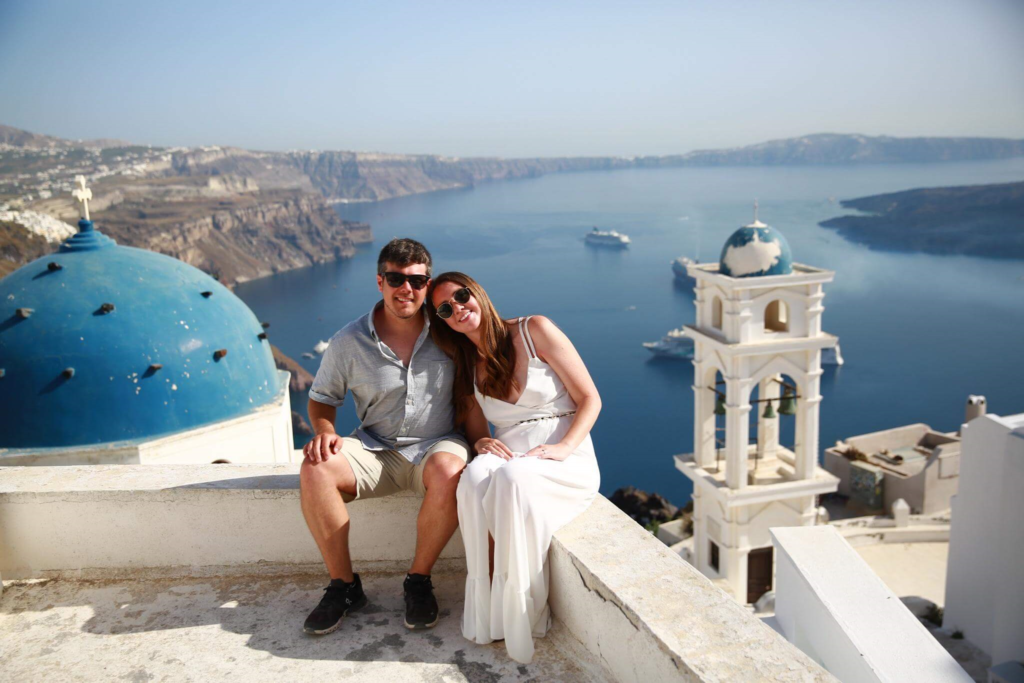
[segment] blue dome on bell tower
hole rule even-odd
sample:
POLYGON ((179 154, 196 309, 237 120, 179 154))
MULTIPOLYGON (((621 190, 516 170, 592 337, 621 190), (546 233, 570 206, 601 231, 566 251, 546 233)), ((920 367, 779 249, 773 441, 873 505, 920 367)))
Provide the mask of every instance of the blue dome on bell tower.
POLYGON ((272 401, 283 389, 264 330, 252 311, 236 295, 207 274, 176 259, 150 251, 117 245, 85 219, 79 222, 80 232, 65 242, 56 253, 31 262, 0 280, 0 448, 69 447, 165 435, 244 415, 272 401))
POLYGON ((728 239, 722 249, 719 265, 719 272, 730 277, 747 277, 781 275, 787 275, 793 273, 793 262, 790 248, 787 241, 779 231, 757 220, 757 206, 755 201, 754 221, 736 230, 728 239))

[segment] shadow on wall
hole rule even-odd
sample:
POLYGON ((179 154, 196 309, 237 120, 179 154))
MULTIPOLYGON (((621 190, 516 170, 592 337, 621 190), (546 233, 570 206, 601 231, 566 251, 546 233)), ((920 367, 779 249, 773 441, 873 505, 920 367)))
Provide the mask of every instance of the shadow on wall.
MULTIPOLYGON (((298 491, 300 486, 299 474, 282 474, 280 475, 266 475, 251 477, 243 477, 199 482, 170 488, 169 490, 180 489, 224 489, 229 490, 233 489, 254 490, 291 490, 298 491)), ((230 464, 220 460, 212 464, 230 464)))

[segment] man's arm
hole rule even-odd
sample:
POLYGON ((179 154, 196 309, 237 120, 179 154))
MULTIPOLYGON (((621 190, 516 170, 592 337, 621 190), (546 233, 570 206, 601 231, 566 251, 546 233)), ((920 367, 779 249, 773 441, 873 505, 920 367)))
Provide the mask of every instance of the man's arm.
POLYGON ((316 435, 304 448, 304 455, 314 464, 328 460, 330 455, 337 453, 340 448, 340 438, 335 431, 334 424, 336 413, 336 407, 308 399, 308 411, 313 429, 316 435))
POLYGON ((314 439, 304 446, 304 455, 313 464, 328 460, 330 455, 339 452, 341 445, 340 437, 336 434, 334 426, 337 408, 343 403, 347 390, 345 367, 340 354, 339 335, 334 335, 325 353, 309 391, 308 412, 315 435, 314 439))

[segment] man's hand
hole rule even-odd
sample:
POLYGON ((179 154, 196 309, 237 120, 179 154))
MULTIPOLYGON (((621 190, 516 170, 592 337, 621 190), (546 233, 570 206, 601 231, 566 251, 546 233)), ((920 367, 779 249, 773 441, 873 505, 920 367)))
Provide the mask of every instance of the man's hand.
POLYGON ((488 437, 479 439, 475 444, 474 448, 478 454, 483 454, 488 453, 493 454, 506 460, 510 460, 514 457, 513 452, 499 440, 488 437))
POLYGON ((315 464, 329 460, 330 455, 340 452, 342 437, 335 433, 331 432, 325 432, 316 436, 313 440, 305 445, 303 450, 305 456, 311 463, 315 464))

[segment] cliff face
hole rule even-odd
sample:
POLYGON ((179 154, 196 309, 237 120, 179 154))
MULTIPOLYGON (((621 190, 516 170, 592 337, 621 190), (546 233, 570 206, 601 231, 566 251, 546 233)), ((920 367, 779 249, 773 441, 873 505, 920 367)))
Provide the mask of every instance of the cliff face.
POLYGON ((76 223, 80 211, 69 191, 79 174, 89 177, 93 197, 90 207, 99 228, 122 244, 157 251, 177 258, 217 276, 228 285, 290 269, 351 256, 357 243, 373 241, 369 225, 343 221, 307 178, 280 154, 213 146, 176 151, 104 141, 73 142, 0 126, 0 220, 12 220, 12 225, 0 226, 0 276, 55 248, 62 237, 49 244, 33 237, 33 232, 46 235, 47 224, 38 224, 42 217, 76 223))
POLYGON ((495 158, 458 158, 429 155, 398 155, 343 152, 304 152, 286 154, 286 160, 311 181, 312 185, 326 197, 344 199, 379 200, 432 191, 470 187, 480 182, 537 177, 550 173, 627 168, 633 166, 630 160, 612 157, 507 159, 495 158))
POLYGON ((307 194, 279 192, 237 197, 230 201, 202 201, 179 202, 153 208, 127 200, 98 218, 101 229, 122 244, 153 250, 178 258, 207 272, 229 285, 282 271, 351 256, 357 243, 372 241, 369 225, 344 221, 320 196, 307 194))
POLYGON ((20 225, 0 220, 0 279, 22 265, 51 252, 55 251, 58 245, 49 243, 43 238, 27 230, 20 225))
MULTIPOLYGON (((476 158, 346 152, 263 152, 216 146, 173 151, 110 141, 74 142, 0 126, 0 204, 10 202, 12 210, 33 210, 74 223, 78 211, 67 190, 79 172, 93 178, 93 209, 99 226, 122 243, 161 251, 208 271, 228 284, 351 255, 356 243, 372 241, 369 225, 343 222, 326 202, 338 200, 378 200, 440 190, 470 187, 480 182, 537 177, 544 174, 633 168, 959 161, 1024 156, 1024 140, 977 138, 902 138, 825 134, 771 141, 745 147, 656 157, 476 158)), ((29 253, 45 253, 50 247, 28 244, 19 232, 0 232, 0 274, 27 261, 29 253)), ((842 217, 843 234, 893 244, 896 238, 856 223, 856 217, 842 217)), ((992 238, 986 238, 988 246, 974 245, 971 249, 992 249, 992 238)), ((988 231, 994 224, 984 221, 976 224, 988 231)), ((929 248, 937 248, 938 240, 929 238, 929 248)))
POLYGON ((313 375, 300 365, 293 359, 286 355, 277 347, 271 344, 271 348, 276 366, 280 370, 284 370, 290 372, 290 391, 297 393, 301 393, 307 391, 312 384, 314 379, 313 375))
POLYGON ((695 151, 686 154, 651 157, 586 157, 509 159, 495 158, 460 158, 429 155, 399 155, 344 152, 305 152, 266 157, 290 164, 326 197, 363 200, 380 200, 411 194, 472 186, 479 182, 535 177, 552 173, 641 168, 789 165, 830 165, 869 163, 938 162, 1005 158, 1024 156, 1024 140, 977 138, 902 138, 836 134, 819 134, 768 142, 732 149, 695 151))
POLYGON ((904 138, 839 134, 817 134, 729 149, 693 151, 685 154, 650 157, 580 157, 507 159, 494 157, 461 158, 432 155, 412 155, 332 151, 288 152, 254 152, 231 148, 201 148, 175 154, 168 175, 233 175, 254 179, 263 189, 288 188, 316 191, 328 199, 373 201, 432 191, 470 187, 480 182, 537 177, 552 173, 641 168, 788 165, 828 165, 870 163, 935 162, 1006 158, 1024 155, 1024 140, 977 138, 904 138))
POLYGON ((536 177, 551 173, 618 169, 633 167, 633 160, 613 157, 541 158, 505 159, 495 157, 461 158, 432 155, 408 155, 346 152, 340 151, 275 153, 216 148, 177 153, 167 174, 183 176, 233 176, 251 178, 262 188, 271 189, 293 188, 317 191, 328 199, 376 201, 413 194, 469 187, 481 182, 536 177))
POLYGON ((900 138, 885 136, 868 136, 852 134, 817 134, 802 137, 770 141, 740 148, 719 150, 700 150, 681 155, 638 158, 635 163, 641 167, 701 166, 826 165, 873 163, 921 163, 1010 158, 1024 155, 1024 140, 985 138, 900 138))

